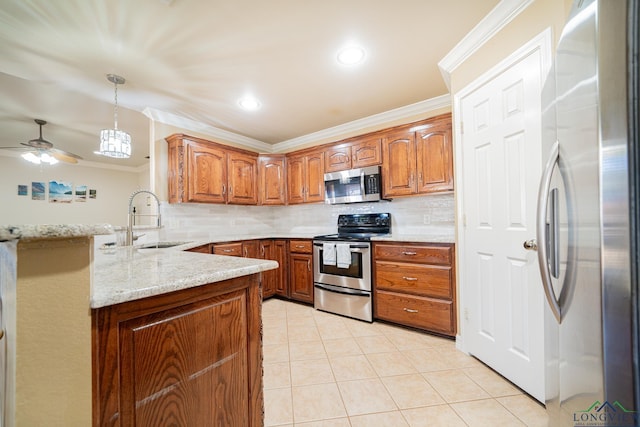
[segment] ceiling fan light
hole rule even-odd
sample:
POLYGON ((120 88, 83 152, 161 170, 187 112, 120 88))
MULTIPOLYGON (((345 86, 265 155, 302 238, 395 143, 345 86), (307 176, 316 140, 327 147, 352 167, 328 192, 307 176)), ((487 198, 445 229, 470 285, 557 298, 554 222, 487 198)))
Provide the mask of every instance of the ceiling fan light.
POLYGON ((129 158, 131 154, 131 137, 127 132, 116 129, 103 129, 100 134, 100 145, 99 154, 109 157, 116 158, 129 158))
POLYGON ((58 160, 51 156, 46 153, 34 154, 33 152, 29 152, 21 155, 22 158, 32 163, 37 164, 46 163, 52 165, 57 164, 58 160))

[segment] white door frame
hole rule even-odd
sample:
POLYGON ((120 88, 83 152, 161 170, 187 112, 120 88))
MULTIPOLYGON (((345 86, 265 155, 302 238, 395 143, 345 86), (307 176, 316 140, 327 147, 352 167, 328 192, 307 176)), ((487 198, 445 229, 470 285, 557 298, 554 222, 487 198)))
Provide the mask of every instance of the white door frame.
MULTIPOLYGON (((464 135, 462 131, 462 121, 458 118, 462 118, 461 101, 469 94, 486 84, 516 63, 538 50, 540 51, 541 65, 540 75, 546 78, 552 63, 552 32, 550 27, 542 32, 472 82, 454 95, 453 109, 454 137, 454 160, 455 182, 462 183, 464 176, 463 153, 464 135)), ((468 354, 464 341, 465 333, 465 321, 467 302, 465 298, 465 286, 466 280, 464 267, 466 261, 464 251, 466 237, 465 232, 466 225, 464 199, 464 195, 457 191, 456 196, 456 232, 457 238, 456 265, 458 307, 458 330, 456 338, 456 348, 468 354)))

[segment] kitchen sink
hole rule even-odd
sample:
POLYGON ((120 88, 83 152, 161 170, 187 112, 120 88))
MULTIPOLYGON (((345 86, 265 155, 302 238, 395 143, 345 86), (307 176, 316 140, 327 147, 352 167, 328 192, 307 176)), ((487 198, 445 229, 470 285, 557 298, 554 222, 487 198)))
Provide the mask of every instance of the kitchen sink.
POLYGON ((190 242, 155 242, 151 243, 147 243, 142 245, 137 249, 163 249, 181 245, 185 244, 190 242))

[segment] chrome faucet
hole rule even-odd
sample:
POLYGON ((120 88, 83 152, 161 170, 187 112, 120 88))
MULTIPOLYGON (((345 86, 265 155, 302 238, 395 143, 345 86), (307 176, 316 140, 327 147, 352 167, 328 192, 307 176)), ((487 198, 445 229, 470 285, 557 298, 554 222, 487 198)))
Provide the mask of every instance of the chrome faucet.
POLYGON ((135 239, 133 235, 133 225, 135 213, 133 211, 133 200, 135 196, 141 193, 145 193, 151 195, 155 199, 157 206, 157 215, 146 215, 149 216, 157 216, 157 228, 160 228, 161 226, 160 203, 158 198, 153 192, 146 190, 137 190, 130 195, 128 210, 128 223, 126 239, 126 246, 132 246, 135 239))

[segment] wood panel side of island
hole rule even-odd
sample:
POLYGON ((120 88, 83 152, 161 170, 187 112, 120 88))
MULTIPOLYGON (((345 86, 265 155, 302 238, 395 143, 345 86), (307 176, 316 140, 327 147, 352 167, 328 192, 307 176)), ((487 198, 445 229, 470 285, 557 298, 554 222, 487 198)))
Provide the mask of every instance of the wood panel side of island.
POLYGON ((159 426, 182 425, 215 426, 262 426, 264 417, 262 386, 262 347, 260 275, 254 274, 157 296, 101 308, 93 310, 94 426, 159 426))

